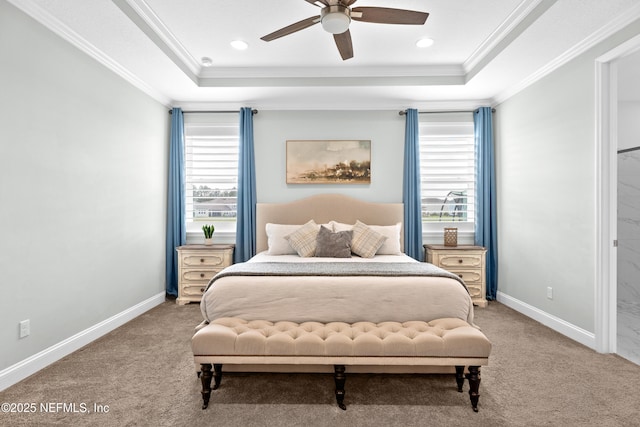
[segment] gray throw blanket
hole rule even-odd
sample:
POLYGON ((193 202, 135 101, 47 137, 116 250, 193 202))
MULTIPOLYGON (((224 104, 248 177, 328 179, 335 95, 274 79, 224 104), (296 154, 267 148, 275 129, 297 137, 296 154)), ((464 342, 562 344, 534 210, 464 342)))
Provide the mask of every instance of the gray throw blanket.
POLYGON ((429 263, 378 263, 374 262, 362 263, 352 263, 346 262, 330 263, 326 262, 318 263, 304 263, 252 262, 235 264, 226 268, 213 277, 207 287, 208 290, 219 278, 231 276, 382 276, 389 277, 428 276, 447 277, 457 281, 468 291, 464 281, 456 275, 429 263))

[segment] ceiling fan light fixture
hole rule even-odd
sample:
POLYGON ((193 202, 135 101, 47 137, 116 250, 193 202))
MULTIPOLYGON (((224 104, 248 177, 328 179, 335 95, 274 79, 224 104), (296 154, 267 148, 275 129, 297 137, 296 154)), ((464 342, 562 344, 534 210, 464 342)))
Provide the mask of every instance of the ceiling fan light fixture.
POLYGON ((333 34, 341 34, 348 30, 351 20, 349 8, 339 5, 329 6, 322 9, 321 14, 321 24, 324 30, 333 34))

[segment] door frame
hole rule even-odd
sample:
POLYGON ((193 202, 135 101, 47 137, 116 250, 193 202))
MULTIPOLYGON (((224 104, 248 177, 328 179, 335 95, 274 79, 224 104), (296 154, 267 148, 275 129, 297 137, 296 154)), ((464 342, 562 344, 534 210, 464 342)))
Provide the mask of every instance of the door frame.
POLYGON ((617 237, 617 196, 618 94, 617 61, 622 58, 640 50, 640 34, 597 58, 595 62, 596 100, 596 154, 596 232, 595 239, 596 245, 595 282, 595 350, 602 353, 615 353, 617 349, 617 247, 613 244, 617 237))

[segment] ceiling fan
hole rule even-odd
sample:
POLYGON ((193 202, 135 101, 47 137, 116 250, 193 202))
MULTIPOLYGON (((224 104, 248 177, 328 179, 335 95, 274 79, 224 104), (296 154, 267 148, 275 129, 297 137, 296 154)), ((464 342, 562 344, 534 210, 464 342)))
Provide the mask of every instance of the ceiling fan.
POLYGON ((309 27, 320 22, 324 30, 332 34, 343 61, 353 57, 353 49, 349 26, 352 20, 374 23, 414 25, 423 25, 429 15, 428 13, 410 10, 378 7, 350 7, 358 0, 304 0, 320 8, 322 14, 304 19, 260 38, 265 41, 271 41, 309 27))

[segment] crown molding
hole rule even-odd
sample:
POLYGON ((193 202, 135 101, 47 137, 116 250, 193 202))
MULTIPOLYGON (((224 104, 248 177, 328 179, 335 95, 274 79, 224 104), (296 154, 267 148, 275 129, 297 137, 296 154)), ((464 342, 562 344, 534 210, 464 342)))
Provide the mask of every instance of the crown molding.
MULTIPOLYGON (((200 62, 195 58, 191 54, 144 0, 125 0, 130 6, 140 17, 144 19, 146 23, 162 40, 183 62, 194 74, 200 73, 202 69, 200 62)), ((120 2, 117 0, 112 0, 117 4, 120 2)))
POLYGON ((374 86, 418 86, 441 85, 464 85, 464 76, 441 76, 429 77, 415 76, 411 77, 399 76, 391 76, 375 77, 362 76, 358 77, 292 77, 288 78, 284 77, 270 77, 254 78, 248 77, 244 78, 240 77, 218 78, 199 78, 199 87, 298 87, 302 86, 309 87, 351 87, 374 86))
POLYGON ((541 68, 519 83, 502 92, 493 98, 493 105, 500 104, 533 84, 587 51, 605 40, 636 20, 640 19, 640 3, 628 11, 609 22, 598 30, 541 68))
MULTIPOLYGON (((485 41, 484 40, 462 65, 464 72, 469 73, 483 62, 485 62, 485 58, 494 57, 504 48, 500 46, 504 40, 518 37, 533 21, 529 22, 526 26, 519 25, 529 17, 543 1, 550 2, 547 0, 526 0, 521 3, 518 6, 485 41)), ((552 0, 551 4, 555 3, 558 0, 552 0)))
POLYGON ((243 107, 249 107, 264 111, 384 111, 388 110, 395 111, 404 110, 411 108, 433 112, 438 111, 472 111, 482 106, 489 106, 491 102, 488 98, 479 100, 439 101, 410 102, 393 100, 378 102, 374 105, 369 102, 360 101, 348 102, 341 102, 338 109, 334 101, 326 104, 303 102, 297 103, 273 101, 269 102, 241 102, 227 103, 205 102, 175 102, 172 107, 181 108, 186 111, 221 111, 238 110, 243 107))
POLYGON ((465 67, 466 73, 466 82, 470 80, 480 72, 498 56, 502 51, 508 47, 534 23, 543 15, 547 12, 547 10, 557 2, 557 0, 537 0, 528 4, 526 9, 518 14, 518 19, 510 22, 514 25, 509 27, 509 31, 503 33, 503 37, 496 41, 495 45, 483 55, 477 58, 477 62, 470 64, 470 68, 465 67))
POLYGON ((200 65, 152 10, 144 0, 111 0, 155 45, 190 79, 197 84, 200 71, 200 65))
POLYGON ((161 93, 136 76, 71 29, 31 0, 7 0, 12 4, 26 14, 101 64, 152 98, 165 106, 169 106, 171 102, 170 98, 161 93))
POLYGON ((268 87, 325 86, 341 87, 348 86, 354 87, 369 86, 443 85, 461 85, 465 83, 465 76, 461 67, 457 65, 442 65, 434 67, 359 67, 355 68, 321 67, 310 70, 299 67, 282 67, 244 68, 240 67, 210 68, 203 70, 198 80, 198 87, 268 87))
POLYGON ((301 76, 312 78, 391 77, 464 77, 464 71, 460 65, 454 64, 443 64, 431 66, 389 66, 345 67, 315 67, 311 69, 303 67, 214 67, 204 68, 198 76, 202 79, 229 78, 233 77, 242 79, 249 78, 295 78, 301 76))

